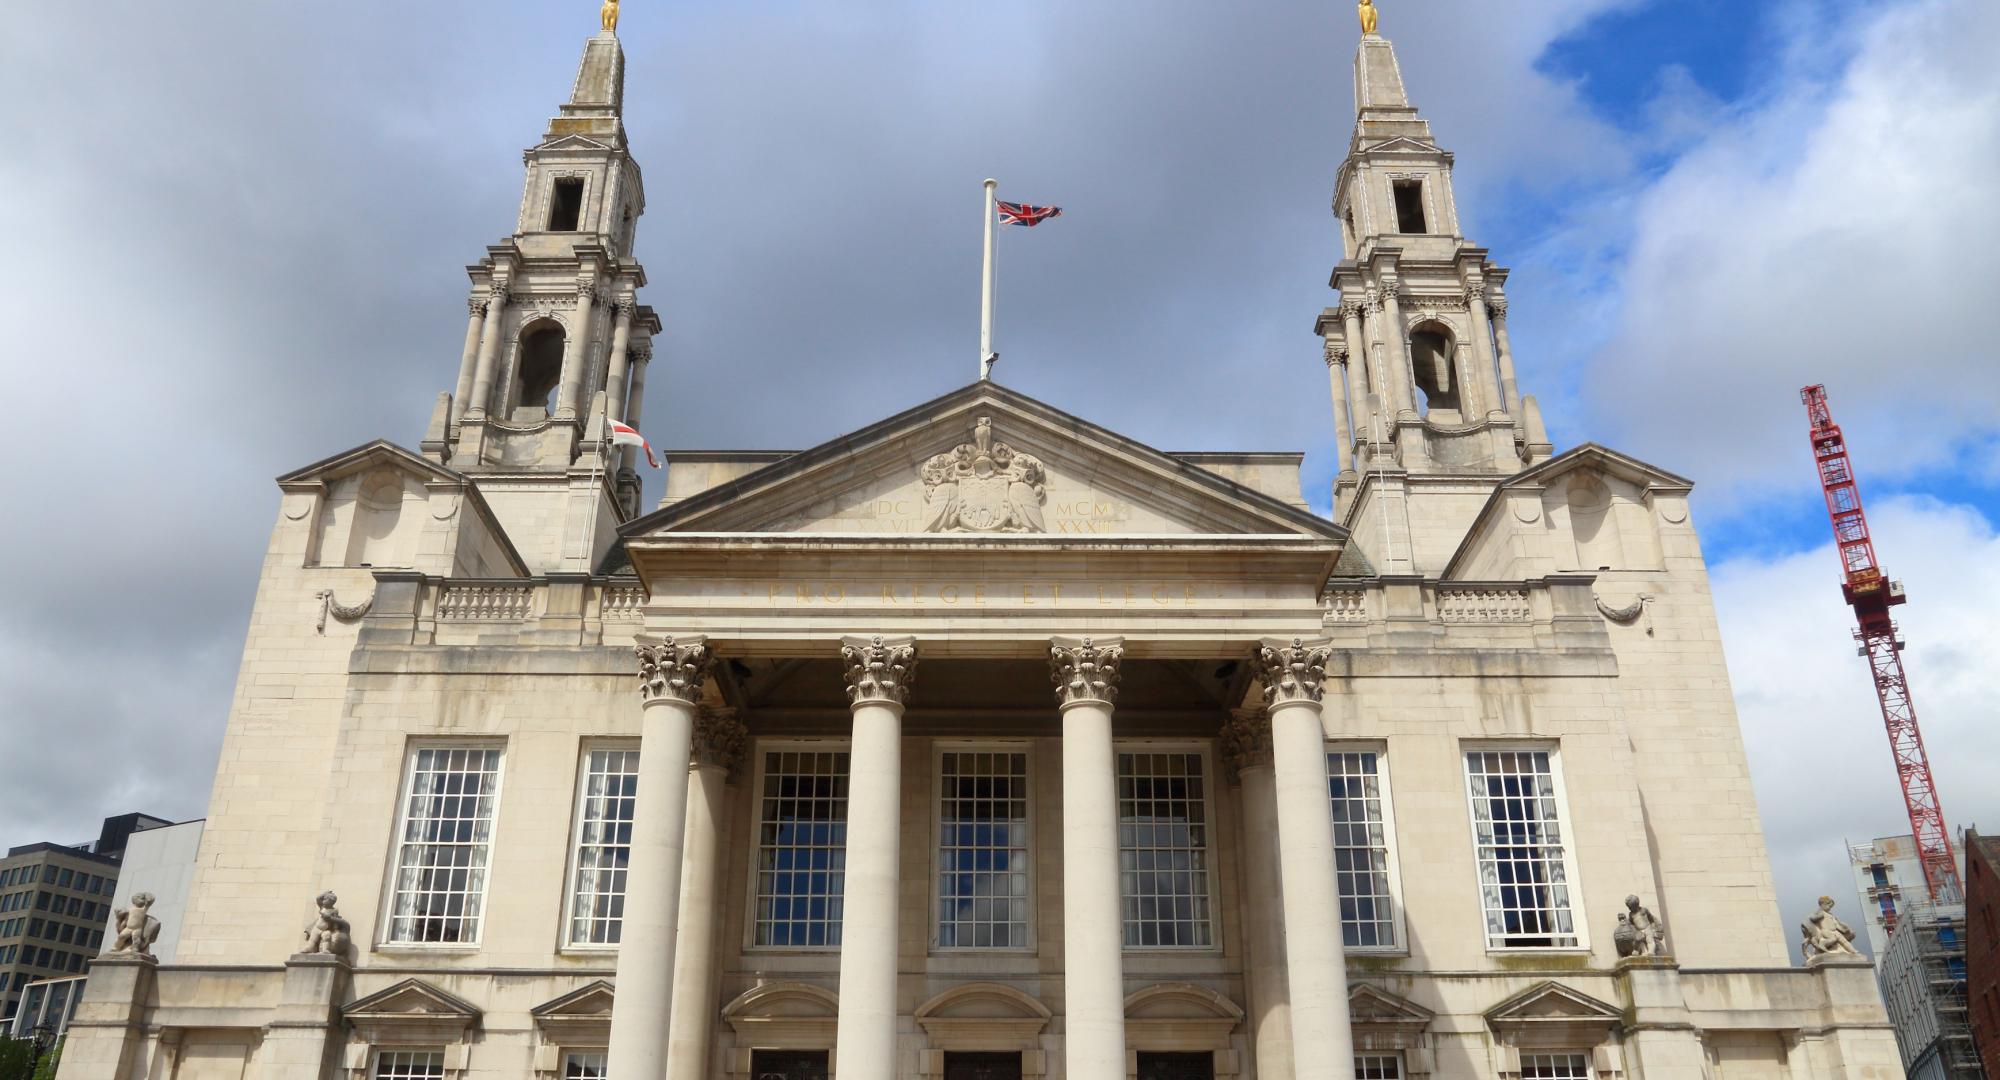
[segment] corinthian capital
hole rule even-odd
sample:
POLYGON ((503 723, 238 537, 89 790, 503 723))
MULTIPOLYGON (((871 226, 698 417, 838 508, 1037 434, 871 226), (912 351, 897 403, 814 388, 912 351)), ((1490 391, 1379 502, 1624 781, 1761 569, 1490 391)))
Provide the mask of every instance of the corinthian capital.
POLYGON ((1398 301, 1405 295, 1399 277, 1385 276, 1379 279, 1376 290, 1381 300, 1385 303, 1398 301))
POLYGON ((594 277, 588 274, 579 274, 575 281, 576 293, 579 303, 590 303, 596 298, 598 291, 597 283, 594 277))
POLYGON ((1059 705, 1064 706, 1086 702, 1100 702, 1108 706, 1116 701, 1122 657, 1122 638, 1059 638, 1052 638, 1050 665, 1059 705))
POLYGON ((489 306, 489 310, 496 312, 508 302, 510 295, 510 289, 509 284, 503 281, 494 281, 489 286, 486 302, 489 306))
POLYGON ((694 766, 717 766, 733 774, 742 763, 747 742, 747 729, 738 718, 736 710, 702 705, 697 707, 692 734, 691 761, 694 766))
POLYGON ((872 703, 906 704, 917 658, 914 639, 907 637, 873 637, 844 637, 841 650, 848 696, 852 705, 872 703))
POLYGON ((488 298, 483 296, 474 296, 467 299, 469 316, 475 317, 482 316, 487 310, 489 303, 488 298))
POLYGON ((1220 734, 1223 763, 1232 776, 1246 769, 1272 766, 1273 760, 1272 736, 1269 714, 1263 709, 1231 709, 1229 719, 1223 724, 1220 734))
POLYGON ((1326 664, 1331 654, 1330 639, 1294 639, 1288 643, 1275 639, 1267 639, 1254 648, 1252 658, 1255 674, 1262 684, 1267 705, 1274 706, 1300 702, 1320 702, 1322 695, 1326 664))
POLYGON ((630 320, 636 312, 636 299, 627 293, 618 297, 616 301, 617 313, 620 318, 630 320))
POLYGON ((1505 297, 1497 295, 1488 300, 1487 306, 1490 315, 1495 319, 1504 320, 1507 314, 1508 304, 1505 297))
POLYGON ((635 648, 638 664, 642 701, 648 704, 670 700, 692 705, 699 701, 711 661, 705 636, 694 635, 677 638, 669 637, 652 641, 641 641, 635 648))
POLYGON ((1463 294, 1468 307, 1477 302, 1483 301, 1486 296, 1486 285, 1482 280, 1474 279, 1464 285, 1463 294))
POLYGON ((1351 319, 1359 319, 1367 306, 1363 300, 1344 300, 1339 307, 1339 314, 1343 321, 1351 319))
POLYGON ((1325 348, 1325 358, 1328 365, 1346 364, 1350 357, 1350 351, 1346 345, 1329 341, 1325 348))

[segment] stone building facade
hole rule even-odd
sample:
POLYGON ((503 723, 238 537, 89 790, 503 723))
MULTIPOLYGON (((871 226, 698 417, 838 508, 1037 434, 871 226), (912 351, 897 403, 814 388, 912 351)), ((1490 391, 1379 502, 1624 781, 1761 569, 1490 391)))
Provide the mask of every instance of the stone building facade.
POLYGON ((1345 242, 1332 278, 1342 302, 1319 317, 1340 465, 1332 519, 1307 509, 1297 453, 1164 453, 992 382, 979 382, 802 452, 677 452, 659 506, 641 514, 632 459, 605 439, 605 418, 636 422, 654 319, 629 244, 644 197, 621 123, 623 54, 610 31, 589 41, 572 98, 533 150, 517 230, 475 265, 460 373, 416 451, 376 441, 285 475, 176 964, 126 952, 97 962, 64 1059, 64 1077, 841 1078, 1503 1078, 1894 1077, 1898 1054, 1866 961, 1830 955, 1798 968, 1778 911, 1684 478, 1593 443, 1556 453, 1514 374, 1502 269, 1458 234, 1450 157, 1409 102, 1389 42, 1369 33, 1356 58, 1358 125, 1333 195, 1345 242))

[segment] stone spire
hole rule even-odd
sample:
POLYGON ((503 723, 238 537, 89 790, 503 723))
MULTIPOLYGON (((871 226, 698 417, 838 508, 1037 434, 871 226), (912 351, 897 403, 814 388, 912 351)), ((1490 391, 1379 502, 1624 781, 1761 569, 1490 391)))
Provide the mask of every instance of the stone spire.
POLYGON ((457 383, 424 442, 425 452, 497 491, 489 499, 532 570, 577 571, 594 568, 616 531, 600 524, 607 515, 620 521, 637 513, 639 485, 631 456, 604 438, 604 419, 639 424, 644 370, 660 320, 636 299, 646 275, 631 253, 638 220, 645 208, 642 172, 632 157, 622 119, 625 59, 616 33, 608 28, 587 40, 573 86, 539 141, 524 152, 525 181, 514 229, 472 266, 467 330, 457 383), (545 499, 563 500, 562 508, 531 505, 545 499))
POLYGON ((1451 522, 1428 520, 1426 491, 1455 492, 1456 503, 1481 479, 1495 483, 1550 454, 1531 401, 1520 398, 1505 329, 1505 271, 1461 234, 1453 187, 1454 156, 1440 146, 1408 94, 1392 42, 1375 31, 1362 33, 1354 60, 1355 122, 1347 157, 1336 175, 1333 208, 1340 225, 1343 257, 1330 278, 1342 302, 1322 313, 1316 325, 1332 381, 1339 459, 1335 511, 1377 569, 1393 573, 1436 572, 1450 554, 1421 551, 1420 534, 1449 535, 1451 522))

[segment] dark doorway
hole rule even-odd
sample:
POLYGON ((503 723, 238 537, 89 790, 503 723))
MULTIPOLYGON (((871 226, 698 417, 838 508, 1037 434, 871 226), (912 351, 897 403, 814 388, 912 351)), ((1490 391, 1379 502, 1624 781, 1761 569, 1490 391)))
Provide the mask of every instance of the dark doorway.
POLYGON ((829 1080, 829 1051, 778 1051, 756 1050, 752 1056, 751 1075, 754 1080, 829 1080))
POLYGON ((993 1053, 949 1052, 945 1054, 944 1080, 1022 1080, 1022 1057, 1019 1052, 993 1053))
POLYGON ((1186 1053, 1140 1052, 1138 1056, 1138 1080, 1214 1080, 1214 1055, 1208 1052, 1186 1053))

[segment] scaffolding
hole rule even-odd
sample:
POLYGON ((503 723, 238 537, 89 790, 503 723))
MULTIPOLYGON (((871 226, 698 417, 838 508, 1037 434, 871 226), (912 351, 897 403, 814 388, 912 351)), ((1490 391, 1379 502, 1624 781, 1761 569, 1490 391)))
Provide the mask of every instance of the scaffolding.
POLYGON ((1966 983, 1965 910, 1963 903, 1938 904, 1910 903, 1904 910, 1876 967, 1885 1003, 1897 1034, 1905 1067, 1911 1077, 1936 1077, 1945 1080, 1982 1080, 1985 1076, 1973 1041, 1968 1012, 1966 983))

